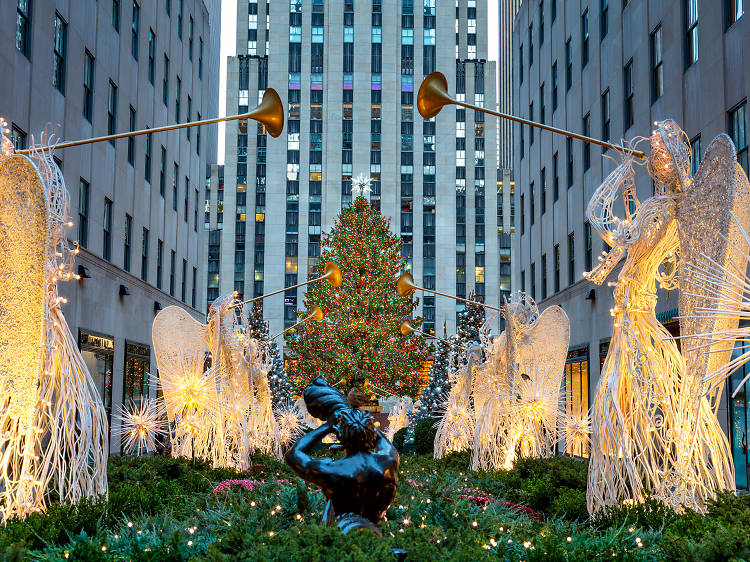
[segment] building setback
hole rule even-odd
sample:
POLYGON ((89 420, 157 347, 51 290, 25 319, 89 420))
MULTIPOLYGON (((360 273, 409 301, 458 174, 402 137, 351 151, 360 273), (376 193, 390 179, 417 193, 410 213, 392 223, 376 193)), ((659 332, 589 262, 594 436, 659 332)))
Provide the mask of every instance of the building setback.
MULTIPOLYGON (((273 140, 253 121, 226 125, 226 156, 224 168, 216 168, 206 198, 208 202, 205 226, 209 230, 207 304, 219 295, 235 290, 247 299, 304 281, 320 256, 321 234, 331 228, 342 207, 352 201, 352 178, 361 174, 374 179, 370 201, 391 219, 391 228, 404 240, 403 252, 419 285, 464 297, 474 289, 490 303, 499 300, 498 217, 502 212, 496 193, 496 121, 470 111, 448 107, 435 119, 424 121, 416 110, 416 93, 424 76, 437 69, 443 72, 456 96, 487 107, 495 106, 495 63, 487 61, 487 5, 485 0, 462 0, 456 4, 431 0, 347 0, 340 2, 304 0, 292 2, 238 2, 237 23, 237 56, 228 58, 227 87, 227 113, 254 107, 267 87, 274 87, 283 99, 287 122, 283 136, 273 140)), ((296 321, 295 311, 303 308, 304 288, 266 299, 263 313, 272 333, 296 321)), ((418 313, 425 317, 427 329, 454 332, 457 310, 455 301, 421 295, 418 313)))
MULTIPOLYGON (((120 406, 157 392, 148 375, 157 371, 151 343, 151 327, 156 311, 171 304, 181 306, 201 320, 205 293, 205 263, 200 190, 206 179, 207 166, 216 159, 216 128, 195 128, 59 150, 56 156, 71 195, 70 213, 75 226, 69 230, 70 239, 81 244, 76 266, 82 280, 61 284, 61 295, 70 299, 63 309, 110 416, 110 452, 119 453, 121 443, 114 431, 120 406)), ((48 123, 57 128, 58 139, 75 140, 211 117, 217 115, 219 2, 198 0, 134 1, 59 0, 55 1, 0 0, 0 68, 5 78, 0 84, 0 114, 10 123, 16 148, 28 147, 48 123)))
MULTIPOLYGON (((738 70, 749 67, 746 54, 750 49, 750 24, 740 2, 708 2, 696 0, 560 2, 547 0, 524 2, 515 20, 513 35, 514 71, 514 114, 612 142, 651 134, 654 121, 673 118, 691 139, 694 173, 707 146, 716 135, 726 132, 733 138, 741 165, 748 171, 747 98, 750 87, 750 74, 738 70)), ((575 400, 591 405, 612 330, 612 287, 594 285, 582 278, 582 271, 591 270, 606 247, 589 225, 585 212, 590 196, 613 167, 614 152, 535 129, 514 126, 514 166, 517 219, 513 261, 514 281, 540 303, 540 309, 556 303, 564 308, 571 320, 571 338, 565 381, 575 400)), ((745 391, 734 399, 722 402, 718 417, 728 431, 734 450, 738 486, 747 487, 745 391)), ((659 290, 657 314, 670 332, 677 333, 677 293, 659 290)), ((652 183, 640 166, 636 178, 639 199, 652 196, 652 183)), ((619 267, 608 279, 615 282, 619 267)))

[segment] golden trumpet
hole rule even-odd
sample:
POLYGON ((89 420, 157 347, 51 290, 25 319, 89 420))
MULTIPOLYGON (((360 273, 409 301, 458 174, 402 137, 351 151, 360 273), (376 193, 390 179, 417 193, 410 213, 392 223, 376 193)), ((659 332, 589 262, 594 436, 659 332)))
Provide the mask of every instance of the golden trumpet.
POLYGON ((396 281, 396 285, 399 296, 406 297, 410 297, 415 290, 419 290, 470 304, 474 304, 489 309, 499 312, 503 312, 503 310, 477 301, 473 301, 456 296, 450 295, 433 290, 420 287, 415 284, 412 275, 408 272, 403 272, 396 281))
POLYGON ((324 317, 322 310, 317 305, 313 305, 310 309, 310 314, 303 319, 279 333, 270 338, 269 337, 269 341, 274 339, 282 335, 300 325, 310 320, 313 320, 317 322, 321 322, 324 317))
POLYGON ((422 335, 423 337, 435 339, 443 342, 448 345, 452 347, 460 347, 455 344, 447 340, 434 335, 429 334, 418 329, 414 327, 411 323, 409 319, 405 319, 400 326, 400 333, 405 336, 415 333, 422 335))
POLYGON ((327 262, 324 268, 324 275, 292 286, 283 288, 273 292, 236 303, 227 308, 234 308, 273 296, 280 293, 322 280, 327 280, 331 286, 335 288, 340 286, 343 281, 343 277, 339 267, 333 262, 327 262))
POLYGON ((429 119, 437 115, 445 105, 452 104, 538 128, 586 142, 623 152, 628 152, 641 159, 645 158, 646 153, 569 131, 511 115, 491 110, 459 101, 451 97, 448 92, 448 84, 444 75, 439 72, 433 72, 425 78, 419 89, 417 99, 417 107, 420 114, 424 119, 429 119))
MULTIPOLYGON (((241 114, 165 126, 121 133, 73 141, 59 143, 54 146, 55 150, 66 148, 150 134, 206 125, 235 120, 252 119, 264 125, 268 133, 273 137, 278 137, 284 129, 284 111, 282 102, 277 92, 272 88, 267 88, 260 104, 250 112, 241 114)), ((18 154, 30 154, 35 147, 17 151, 18 154)))

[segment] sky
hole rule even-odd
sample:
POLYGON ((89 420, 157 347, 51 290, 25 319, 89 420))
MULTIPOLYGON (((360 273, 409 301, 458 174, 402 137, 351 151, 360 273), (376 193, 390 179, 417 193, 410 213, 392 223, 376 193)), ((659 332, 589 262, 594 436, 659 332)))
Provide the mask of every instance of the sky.
MULTIPOLYGON (((222 0, 222 7, 221 36, 220 55, 221 62, 220 75, 219 104, 219 115, 226 115, 226 97, 225 93, 226 87, 226 57, 236 55, 236 18, 237 0, 222 0)), ((489 26, 488 40, 489 44, 488 49, 489 59, 497 62, 499 46, 498 32, 499 12, 499 0, 488 0, 488 14, 489 26)), ((224 123, 218 125, 218 160, 219 164, 224 164, 224 123)))

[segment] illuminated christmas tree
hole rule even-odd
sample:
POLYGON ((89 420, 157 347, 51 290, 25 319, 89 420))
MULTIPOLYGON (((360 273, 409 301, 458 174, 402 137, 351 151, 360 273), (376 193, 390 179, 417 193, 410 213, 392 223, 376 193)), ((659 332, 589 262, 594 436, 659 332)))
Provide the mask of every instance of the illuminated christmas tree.
POLYGON ((442 341, 437 340, 434 357, 434 361, 430 368, 428 384, 422 390, 419 397, 420 403, 419 408, 415 409, 410 418, 410 423, 415 423, 421 419, 430 416, 434 416, 444 403, 451 386, 448 379, 450 347, 442 341))
MULTIPOLYGON (((320 306, 326 318, 324 322, 305 322, 289 342, 289 347, 297 361, 299 393, 316 377, 322 376, 345 393, 354 388, 364 391, 367 395, 395 395, 417 397, 420 385, 420 371, 426 358, 426 347, 423 338, 401 335, 399 328, 404 318, 410 318, 417 305, 417 300, 398 296, 394 280, 407 264, 401 253, 401 241, 389 229, 389 221, 369 205, 364 197, 358 196, 352 205, 343 209, 330 232, 323 236, 323 252, 313 275, 320 276, 326 262, 333 261, 339 266, 343 275, 343 284, 336 289, 327 283, 314 283, 306 293, 305 307, 320 306)), ((421 318, 414 318, 411 323, 416 327, 421 326, 421 318)))
MULTIPOLYGON (((485 321, 485 308, 479 305, 467 303, 464 311, 459 313, 457 325, 457 335, 461 344, 474 341, 479 341, 479 335, 480 329, 485 321)), ((469 295, 468 300, 478 302, 479 298, 474 290, 469 295)))
POLYGON ((294 388, 284 368, 284 363, 278 345, 274 342, 269 342, 269 336, 268 325, 263 319, 263 308, 261 302, 256 302, 248 316, 248 335, 253 338, 257 339, 260 345, 265 347, 271 358, 271 368, 268 374, 269 384, 275 406, 288 403, 293 400, 294 388))

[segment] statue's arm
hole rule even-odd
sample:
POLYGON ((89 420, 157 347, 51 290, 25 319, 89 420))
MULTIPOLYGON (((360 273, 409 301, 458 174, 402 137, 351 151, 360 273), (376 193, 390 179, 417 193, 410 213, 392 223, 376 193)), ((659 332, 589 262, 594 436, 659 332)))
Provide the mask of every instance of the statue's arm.
POLYGON ((309 455, 312 451, 323 439, 327 435, 333 431, 329 423, 325 423, 321 426, 300 438, 294 446, 286 453, 285 458, 288 465, 301 477, 306 480, 313 482, 319 482, 322 465, 331 463, 330 459, 314 459, 309 455))
POLYGON ((376 441, 375 454, 382 458, 388 459, 389 463, 398 459, 398 453, 396 449, 380 430, 377 430, 378 440, 376 441))

